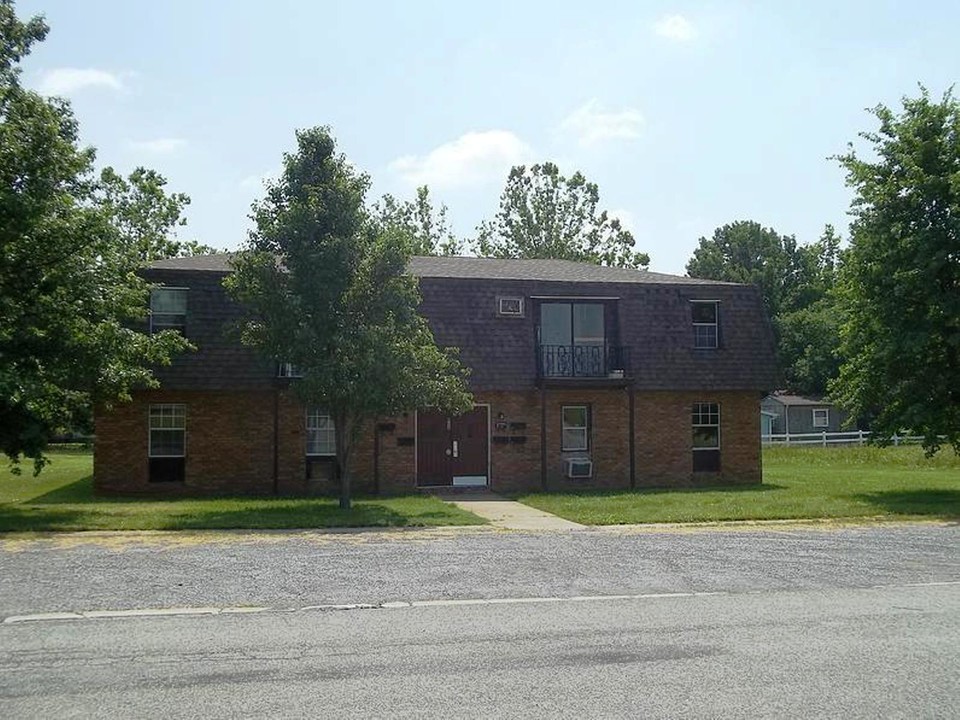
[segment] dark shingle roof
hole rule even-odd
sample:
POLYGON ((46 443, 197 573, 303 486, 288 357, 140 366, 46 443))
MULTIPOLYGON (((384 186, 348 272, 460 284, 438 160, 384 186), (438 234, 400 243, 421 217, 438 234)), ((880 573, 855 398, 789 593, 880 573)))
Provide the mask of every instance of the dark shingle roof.
MULTIPOLYGON (((420 277, 421 313, 427 319, 439 346, 460 348, 462 361, 472 368, 471 387, 477 391, 525 391, 536 387, 537 328, 540 318, 534 297, 588 297, 605 303, 605 333, 612 345, 628 347, 636 390, 704 391, 707 401, 718 390, 768 391, 775 384, 772 336, 757 288, 555 260, 502 260, 417 257, 412 260, 410 271, 420 277), (709 299, 721 302, 719 347, 710 351, 695 349, 690 300, 709 299), (528 297, 532 301, 517 318, 498 315, 498 298, 504 296, 528 297)), ((251 349, 241 346, 229 329, 244 315, 242 307, 228 296, 221 282, 230 269, 230 254, 160 260, 143 273, 150 281, 190 288, 186 335, 199 349, 178 357, 172 366, 156 371, 164 387, 175 389, 240 389, 272 386, 273 372, 251 349)))
POLYGON ((176 270, 195 271, 228 272, 232 270, 230 262, 235 253, 215 253, 217 254, 199 255, 184 257, 179 257, 153 261, 147 266, 151 269, 162 270, 176 270))
MULTIPOLYGON (((499 259, 468 257, 444 257, 418 256, 411 259, 409 267, 411 273, 419 277, 505 280, 523 280, 565 282, 621 283, 703 285, 734 284, 625 268, 607 267, 565 260, 543 259, 499 259)), ((233 253, 214 254, 158 260, 150 264, 151 269, 194 271, 231 272, 230 262, 233 253)))
POLYGON ((566 260, 544 259, 499 259, 468 257, 431 257, 417 256, 410 261, 410 273, 422 277, 431 277, 569 282, 669 284, 700 284, 717 285, 717 281, 698 279, 626 268, 608 267, 566 260))

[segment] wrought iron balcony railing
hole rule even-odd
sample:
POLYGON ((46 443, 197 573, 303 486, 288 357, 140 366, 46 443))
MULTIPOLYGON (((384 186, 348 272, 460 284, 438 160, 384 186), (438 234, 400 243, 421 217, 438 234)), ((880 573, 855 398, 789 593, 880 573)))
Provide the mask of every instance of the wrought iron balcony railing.
POLYGON ((630 378, 631 374, 629 348, 623 346, 603 345, 539 345, 538 350, 538 378, 630 378))

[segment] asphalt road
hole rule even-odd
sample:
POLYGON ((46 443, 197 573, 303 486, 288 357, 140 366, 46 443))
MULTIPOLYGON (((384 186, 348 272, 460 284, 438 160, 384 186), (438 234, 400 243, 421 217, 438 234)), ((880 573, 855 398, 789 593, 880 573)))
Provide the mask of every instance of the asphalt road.
POLYGON ((7 717, 377 717, 706 716, 955 717, 960 698, 960 527, 925 525, 828 530, 650 532, 592 531, 544 535, 483 532, 344 535, 270 534, 111 540, 5 542, 0 548, 0 715, 7 717), (68 619, 52 619, 51 612, 74 612, 68 619), (350 610, 352 602, 376 607, 350 610), (208 613, 172 617, 169 612, 208 613))

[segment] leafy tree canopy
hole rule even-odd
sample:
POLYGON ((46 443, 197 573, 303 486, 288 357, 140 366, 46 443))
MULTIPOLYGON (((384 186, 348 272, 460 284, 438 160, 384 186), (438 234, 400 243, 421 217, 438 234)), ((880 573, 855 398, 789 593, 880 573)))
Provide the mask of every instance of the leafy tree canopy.
POLYGON ((435 210, 427 185, 417 188, 416 198, 412 201, 400 201, 388 194, 373 208, 373 219, 379 226, 381 232, 395 230, 410 237, 413 255, 460 255, 463 251, 463 242, 453 233, 447 217, 448 209, 445 204, 435 210))
POLYGON ((852 146, 838 159, 855 194, 852 206, 851 245, 840 272, 839 295, 844 311, 841 348, 846 359, 832 388, 836 397, 856 415, 872 416, 871 430, 883 440, 905 430, 924 436, 924 447, 931 455, 945 443, 960 453, 960 105, 950 92, 936 102, 923 87, 918 98, 904 98, 899 112, 880 104, 871 111, 879 123, 877 131, 861 133, 870 153, 862 157, 852 146))
POLYGON ((16 466, 21 457, 33 458, 37 472, 45 462, 43 451, 54 429, 81 425, 89 418, 91 403, 128 398, 131 387, 152 384, 151 365, 168 362, 172 353, 187 346, 182 337, 171 332, 148 336, 131 328, 146 313, 148 286, 134 275, 137 265, 118 233, 112 215, 98 203, 98 188, 92 168, 94 151, 78 147, 78 126, 66 101, 46 98, 21 87, 19 62, 48 31, 40 17, 24 23, 16 17, 11 0, 0 0, 0 263, 0 448, 16 466))
POLYGON ((154 170, 138 167, 126 179, 108 166, 101 173, 99 191, 99 203, 109 215, 116 230, 142 264, 164 258, 212 253, 215 249, 192 240, 182 240, 175 237, 175 230, 186 225, 186 219, 181 215, 191 199, 184 193, 167 194, 165 190, 167 180, 154 170))
POLYGON ((244 251, 238 254, 227 287, 251 312, 241 329, 243 340, 274 360, 295 364, 304 376, 293 384, 294 392, 306 406, 326 409, 334 420, 341 487, 341 507, 350 507, 350 456, 363 426, 376 418, 428 405, 454 412, 467 411, 473 402, 465 384, 466 373, 451 351, 438 349, 425 319, 418 314, 419 296, 416 279, 405 272, 412 250, 408 235, 395 226, 384 228, 364 212, 364 198, 370 184, 367 176, 356 172, 343 155, 337 153, 334 140, 326 127, 297 131, 297 151, 284 156, 284 172, 252 210, 256 226, 244 251))
POLYGON ((478 228, 477 248, 479 256, 505 258, 548 258, 572 260, 619 267, 646 268, 649 263, 649 255, 634 250, 635 241, 632 235, 617 219, 598 209, 600 199, 598 186, 577 172, 567 179, 553 162, 517 167, 511 169, 501 197, 499 211, 491 221, 484 221, 478 228))
POLYGON ((760 288, 766 308, 771 318, 776 317, 793 299, 802 283, 803 266, 795 237, 780 234, 753 221, 738 221, 716 229, 710 239, 701 236, 698 246, 686 267, 688 275, 692 277, 751 284, 760 288))

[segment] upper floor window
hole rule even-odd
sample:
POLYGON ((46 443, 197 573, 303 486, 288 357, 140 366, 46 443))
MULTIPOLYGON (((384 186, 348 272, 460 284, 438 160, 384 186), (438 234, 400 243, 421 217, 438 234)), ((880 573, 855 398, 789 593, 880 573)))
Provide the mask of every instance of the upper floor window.
POLYGON ((308 456, 336 456, 335 428, 332 418, 326 411, 315 409, 307 411, 306 422, 306 433, 307 437, 306 452, 308 456))
POLYGON ((712 349, 718 347, 719 301, 698 301, 691 301, 691 311, 694 334, 694 347, 698 349, 712 349))
POLYGON ((304 376, 300 368, 291 363, 278 363, 277 377, 286 378, 299 378, 304 376))
POLYGON ((540 373, 547 377, 605 377, 607 370, 607 343, 604 304, 595 302, 545 302, 540 305, 539 349, 540 353, 540 373))
POLYGON ((181 333, 185 333, 187 306, 187 288, 177 288, 159 287, 151 290, 150 307, 150 332, 154 333, 169 329, 177 330, 181 333))
POLYGON ((829 409, 825 408, 812 409, 812 425, 816 428, 825 428, 829 427, 829 409))

